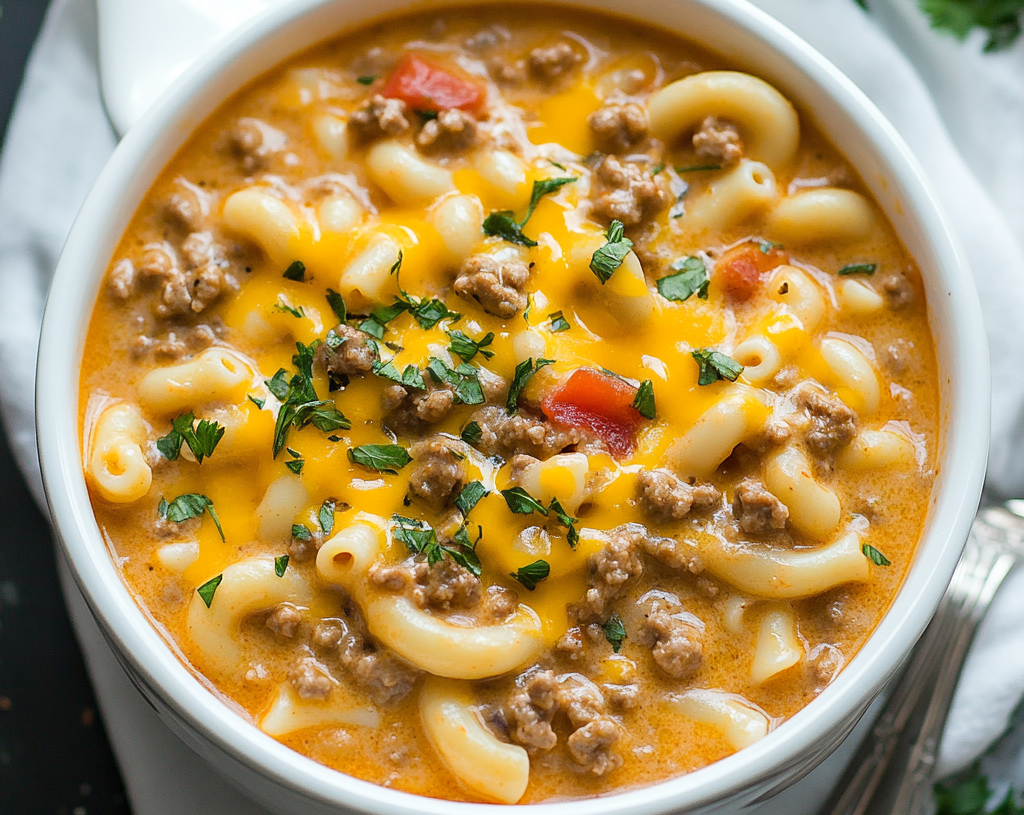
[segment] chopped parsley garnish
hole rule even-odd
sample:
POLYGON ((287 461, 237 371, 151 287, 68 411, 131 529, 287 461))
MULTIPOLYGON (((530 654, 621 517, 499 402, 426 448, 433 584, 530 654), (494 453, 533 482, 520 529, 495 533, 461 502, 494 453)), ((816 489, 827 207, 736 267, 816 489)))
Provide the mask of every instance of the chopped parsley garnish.
POLYGON ((514 573, 509 574, 521 584, 529 591, 535 590, 538 583, 547 578, 550 573, 550 566, 545 560, 538 560, 519 569, 514 573))
POLYGON ((483 233, 489 236, 501 238, 509 242, 529 247, 537 247, 537 242, 525 236, 522 231, 541 199, 546 195, 556 191, 566 184, 575 181, 576 177, 565 177, 534 180, 530 201, 525 216, 521 222, 517 222, 513 212, 506 210, 494 212, 488 215, 483 224, 483 233))
POLYGON ((446 384, 451 387, 459 403, 469 405, 476 405, 484 403, 485 397, 479 379, 479 369, 466 363, 462 363, 452 369, 442 360, 431 356, 426 369, 438 384, 446 384))
POLYGON ((363 76, 357 77, 356 81, 360 84, 366 86, 373 84, 373 82, 377 80, 378 77, 370 75, 363 76))
POLYGON ((633 245, 632 241, 624 236, 624 227, 620 221, 613 220, 606 233, 606 243, 594 252, 590 263, 590 267, 603 286, 621 264, 633 245))
POLYGON ((402 288, 400 281, 400 273, 405 254, 400 250, 398 258, 391 268, 390 274, 395 275, 398 282, 399 295, 392 304, 375 308, 370 314, 370 318, 359 325, 360 329, 379 339, 383 339, 384 327, 404 312, 409 312, 422 329, 430 329, 443 319, 449 318, 456 321, 462 317, 461 313, 450 311, 445 303, 435 298, 429 300, 410 294, 402 288))
POLYGON ((651 173, 652 177, 657 175, 662 172, 665 168, 665 162, 659 162, 652 168, 651 173))
MULTIPOLYGON (((173 419, 172 430, 165 436, 158 439, 156 443, 158 449, 167 459, 172 461, 178 458, 183 443, 187 445, 198 463, 202 463, 203 459, 212 455, 216 447, 225 434, 225 428, 214 421, 201 420, 194 427, 195 419, 194 413, 190 412, 173 419)), ((262 410, 264 404, 253 400, 262 410)))
POLYGON ((175 523, 181 523, 188 520, 201 517, 204 512, 208 511, 223 542, 225 538, 222 526, 211 499, 205 495, 192 493, 180 495, 169 503, 162 497, 158 506, 158 512, 161 517, 175 523))
POLYGON ((532 312, 533 306, 533 294, 527 294, 527 304, 524 310, 523 315, 524 320, 529 327, 530 324, 530 316, 532 312))
POLYGON ((570 323, 569 323, 564 316, 562 311, 557 311, 548 315, 551 326, 551 331, 555 333, 561 332, 571 329, 570 323))
POLYGON ((413 365, 408 365, 401 374, 391 361, 382 363, 378 360, 372 364, 373 374, 405 386, 425 391, 426 385, 418 369, 413 365))
POLYGON ((974 28, 983 28, 988 34, 983 50, 988 53, 1007 49, 1018 39, 1024 27, 1024 0, 918 0, 918 6, 929 19, 932 28, 951 34, 963 41, 974 28))
POLYGON ((550 506, 546 507, 538 500, 521 487, 516 487, 500 491, 508 507, 513 513, 527 515, 535 512, 545 517, 553 513, 557 522, 567 528, 567 540, 571 548, 575 549, 579 541, 579 535, 575 526, 577 519, 568 515, 557 498, 552 498, 550 506))
POLYGON ((838 275, 843 276, 858 274, 862 274, 871 275, 875 273, 878 265, 874 263, 866 263, 862 264, 853 264, 844 266, 838 271, 838 275))
POLYGON ((550 504, 550 512, 554 513, 556 519, 559 523, 567 528, 567 541, 571 548, 575 550, 579 542, 579 533, 575 526, 577 519, 569 516, 560 503, 557 498, 553 497, 550 504))
POLYGON ((632 406, 645 418, 651 420, 655 419, 656 415, 655 398, 653 384, 652 380, 645 380, 640 383, 634 400, 632 406))
POLYGON ((617 614, 613 614, 602 626, 603 631, 606 639, 612 647, 615 653, 619 653, 622 646, 623 642, 627 635, 622 620, 617 614))
POLYGON ((482 436, 482 429, 478 422, 471 420, 466 426, 460 435, 463 441, 472 446, 478 443, 482 436))
POLYGON ((293 524, 291 528, 291 536, 296 540, 307 542, 312 540, 312 534, 309 528, 304 525, 293 524))
POLYGON ((348 456, 351 461, 364 467, 384 473, 397 474, 397 471, 412 461, 406 449, 397 444, 368 444, 348 449, 348 456))
POLYGON ((552 364, 554 360, 540 358, 534 362, 532 357, 517 365, 509 390, 506 403, 506 410, 510 416, 518 411, 518 402, 522 392, 533 375, 545 366, 552 364))
POLYGON ((255 405, 259 410, 263 410, 265 404, 265 400, 261 398, 256 397, 251 394, 247 394, 247 399, 255 405))
POLYGON ((759 240, 758 242, 760 251, 764 254, 769 254, 774 249, 781 249, 785 247, 781 244, 765 240, 759 240))
POLYGON ((699 299, 707 300, 710 278, 704 261, 697 257, 688 257, 678 259, 671 264, 671 268, 679 272, 662 278, 657 281, 658 292, 665 298, 677 302, 683 302, 696 293, 699 299))
POLYGON ((336 505, 335 500, 330 498, 325 500, 318 511, 318 521, 325 538, 329 537, 334 528, 334 517, 336 505))
POLYGON ((537 247, 537 242, 527 237, 522 233, 520 225, 515 221, 513 211, 497 211, 489 214, 482 223, 482 230, 487 236, 500 238, 508 242, 529 247, 537 247))
POLYGON ((370 335, 379 340, 383 339, 385 329, 383 324, 371 317, 359 323, 358 329, 370 335))
POLYGON ((332 289, 327 288, 326 299, 333 312, 340 322, 345 322, 348 317, 347 307, 342 295, 332 289))
POLYGON ((304 282, 306 269, 305 264, 297 260, 291 263, 283 273, 283 278, 299 282, 304 282))
POLYGON ((678 173, 701 172, 706 171, 715 171, 720 170, 724 167, 720 164, 706 164, 704 165, 697 165, 681 167, 679 166, 674 167, 675 171, 678 173))
POLYGON ((296 342, 297 352, 292 359, 297 371, 284 385, 286 373, 282 368, 271 380, 266 382, 267 386, 282 403, 276 421, 273 444, 274 459, 285 446, 289 430, 293 427, 301 429, 309 424, 326 433, 341 429, 348 430, 352 424, 335 406, 332 400, 319 400, 314 387, 312 370, 313 358, 320 341, 316 340, 308 346, 296 342))
POLYGON ((204 602, 207 608, 210 608, 216 591, 223 579, 223 574, 219 574, 202 585, 197 588, 196 591, 204 602))
POLYGON ((891 564, 890 560, 881 552, 872 545, 866 543, 862 545, 862 551, 864 555, 876 565, 881 567, 885 567, 891 564))
POLYGON ((516 486, 509 489, 501 490, 500 492, 510 510, 514 513, 527 515, 536 512, 546 517, 549 510, 539 501, 531 496, 526 490, 521 487, 516 486))
POLYGON ((698 384, 702 386, 711 384, 721 379, 735 381, 745 368, 731 357, 714 350, 703 348, 692 351, 691 355, 699 366, 699 375, 698 384))
POLYGON ((289 314, 294 317, 300 319, 306 316, 302 307, 294 308, 286 303, 280 296, 278 302, 273 306, 273 310, 280 312, 289 314))
POLYGON ((300 453, 287 446, 285 451, 290 455, 293 460, 286 462, 287 468, 293 473, 297 475, 300 474, 304 466, 305 462, 302 458, 300 453))
POLYGON ((475 549, 483 531, 479 533, 476 541, 470 542, 468 532, 464 526, 457 531, 451 544, 440 542, 434 529, 424 521, 405 517, 396 514, 392 516, 394 537, 403 543, 412 552, 425 555, 429 564, 433 565, 439 562, 446 556, 459 565, 466 569, 475 576, 479 577, 482 571, 480 562, 475 549))
POLYGON ((287 569, 290 557, 287 555, 275 557, 275 572, 278 578, 283 577, 287 569))
POLYGON ((487 495, 488 491, 480 481, 471 481, 463 487, 459 494, 454 500, 454 504, 462 513, 464 517, 468 515, 481 499, 487 495))
POLYGON ((492 344, 495 336, 493 332, 489 332, 480 339, 475 341, 459 330, 447 332, 451 340, 449 350, 460 357, 466 362, 470 362, 478 353, 488 360, 494 356, 494 352, 485 348, 492 344))

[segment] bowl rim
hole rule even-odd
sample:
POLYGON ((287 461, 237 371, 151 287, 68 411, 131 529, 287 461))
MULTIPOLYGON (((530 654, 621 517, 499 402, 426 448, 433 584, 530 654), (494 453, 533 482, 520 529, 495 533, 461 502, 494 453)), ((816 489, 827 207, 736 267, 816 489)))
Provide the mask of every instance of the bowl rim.
MULTIPOLYGON (((123 189, 150 185, 169 158, 152 158, 173 143, 172 155, 218 103, 254 77, 230 79, 258 49, 279 40, 332 7, 355 5, 349 0, 296 0, 271 8, 233 34, 183 74, 123 138, 86 199, 64 247, 46 303, 38 357, 36 390, 38 451, 50 513, 75 578, 118 657, 184 725, 229 756, 310 801, 392 815, 467 813, 492 813, 494 805, 433 799, 385 788, 327 768, 273 740, 220 699, 180 659, 128 591, 92 513, 79 450, 78 381, 82 343, 103 274, 124 226, 114 228, 125 210, 123 189), (78 339, 74 354, 66 351, 69 325, 78 339)), ((949 345, 949 362, 943 370, 945 424, 939 476, 925 533, 910 570, 889 610, 856 656, 817 698, 762 740, 700 770, 650 786, 596 798, 522 806, 559 815, 585 804, 589 813, 650 813, 720 803, 793 766, 802 755, 835 747, 837 726, 862 712, 923 631, 952 575, 980 498, 989 439, 989 359, 977 295, 963 252, 908 145, 862 92, 818 52, 764 12, 744 0, 674 0, 681 7, 687 7, 762 43, 777 60, 832 99, 862 136, 901 194, 908 214, 933 251, 931 269, 938 279, 929 291, 929 318, 938 343, 935 315, 948 317, 942 335, 949 345)), ((423 6, 420 0, 387 0, 364 12, 355 27, 423 6)), ((658 22, 636 10, 618 10, 612 0, 563 0, 553 5, 599 9, 657 26, 658 22)), ((339 33, 335 30, 284 50, 292 54, 339 33)), ((661 27, 701 42, 700 35, 663 23, 661 27)), ((436 7, 478 4, 469 0, 455 0, 436 7)), ((142 195, 127 210, 130 219, 142 195)))

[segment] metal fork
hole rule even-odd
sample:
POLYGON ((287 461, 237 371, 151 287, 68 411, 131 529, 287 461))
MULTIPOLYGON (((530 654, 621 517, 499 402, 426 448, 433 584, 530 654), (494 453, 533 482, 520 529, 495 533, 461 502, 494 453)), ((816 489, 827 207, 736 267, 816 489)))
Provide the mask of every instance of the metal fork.
POLYGON ((965 550, 933 620, 914 649, 871 731, 858 749, 819 815, 884 815, 919 815, 929 797, 942 732, 960 673, 973 637, 1000 584, 1018 558, 1024 556, 1024 500, 1014 500, 981 508, 974 522, 965 550))

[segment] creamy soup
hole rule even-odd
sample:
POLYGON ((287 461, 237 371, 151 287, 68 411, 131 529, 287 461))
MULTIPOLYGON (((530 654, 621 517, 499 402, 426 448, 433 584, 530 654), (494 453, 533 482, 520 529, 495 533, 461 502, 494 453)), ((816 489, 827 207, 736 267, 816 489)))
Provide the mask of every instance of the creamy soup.
POLYGON ((492 8, 437 11, 394 19, 319 45, 253 81, 197 128, 142 201, 113 258, 87 334, 80 393, 83 458, 98 521, 130 591, 182 660, 241 717, 305 756, 360 779, 432 797, 514 803, 579 798, 635 788, 694 771, 757 741, 814 699, 855 655, 889 606, 914 557, 935 475, 939 416, 936 366, 920 272, 850 164, 779 89, 679 37, 597 14, 531 7, 529 15, 492 8))

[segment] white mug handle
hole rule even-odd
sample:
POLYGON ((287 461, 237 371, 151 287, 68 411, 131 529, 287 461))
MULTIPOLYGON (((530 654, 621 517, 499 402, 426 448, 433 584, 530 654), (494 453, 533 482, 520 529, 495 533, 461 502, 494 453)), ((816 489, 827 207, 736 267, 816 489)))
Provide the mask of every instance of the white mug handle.
POLYGON ((97 0, 101 86, 107 112, 116 130, 122 135, 137 121, 168 85, 219 39, 274 3, 286 0, 97 0))

